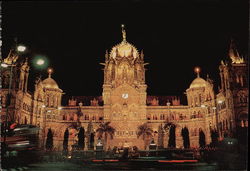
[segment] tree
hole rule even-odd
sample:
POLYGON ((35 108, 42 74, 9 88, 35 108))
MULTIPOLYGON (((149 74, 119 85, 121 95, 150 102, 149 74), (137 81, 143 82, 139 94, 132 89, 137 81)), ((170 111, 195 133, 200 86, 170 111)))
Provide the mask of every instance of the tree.
POLYGON ((190 144, 189 133, 188 128, 185 126, 186 127, 182 128, 181 134, 183 138, 183 145, 185 149, 188 148, 190 148, 190 144))
POLYGON ((108 135, 110 135, 110 138, 113 139, 114 134, 115 130, 112 126, 108 125, 112 122, 104 122, 106 123, 102 123, 98 126, 100 127, 95 131, 99 134, 98 135, 97 134, 98 138, 103 138, 103 133, 104 135, 104 146, 106 149, 107 138, 108 140, 108 135))
POLYGON ((90 139, 89 142, 90 140, 89 144, 89 148, 92 149, 94 148, 94 133, 91 133, 90 135, 90 139))
POLYGON ((68 128, 67 128, 64 133, 64 137, 63 146, 63 151, 68 151, 68 144, 69 132, 68 128))
POLYGON ((84 136, 85 132, 85 131, 83 127, 80 127, 78 135, 78 148, 80 149, 84 149, 85 143, 85 134, 84 136))
POLYGON ((218 131, 214 129, 215 130, 211 130, 211 145, 214 147, 218 145, 218 140, 219 136, 218 131))
POLYGON ((200 129, 199 134, 199 144, 200 148, 204 148, 206 144, 205 139, 205 135, 203 131, 201 130, 203 129, 200 129))
POLYGON ((174 123, 170 122, 165 122, 164 126, 163 128, 167 131, 165 132, 169 132, 168 147, 173 148, 177 147, 176 146, 176 142, 175 138, 176 140, 175 133, 176 125, 174 123))
POLYGON ((176 138, 175 133, 176 125, 172 124, 170 127, 169 132, 169 136, 168 147, 172 148, 176 148, 176 138))
POLYGON ((141 135, 142 137, 142 138, 144 141, 144 149, 146 149, 148 142, 152 137, 153 130, 149 127, 147 123, 145 123, 143 124, 138 127, 137 137, 138 139, 141 135))
POLYGON ((88 142, 88 149, 93 149, 94 147, 93 143, 94 145, 94 133, 92 121, 91 120, 88 124, 86 134, 88 142))
POLYGON ((163 148, 164 146, 164 141, 163 143, 164 137, 164 131, 161 123, 158 128, 158 148, 163 148))
POLYGON ((53 148, 53 136, 51 128, 48 129, 46 144, 45 147, 46 149, 51 151, 53 148))

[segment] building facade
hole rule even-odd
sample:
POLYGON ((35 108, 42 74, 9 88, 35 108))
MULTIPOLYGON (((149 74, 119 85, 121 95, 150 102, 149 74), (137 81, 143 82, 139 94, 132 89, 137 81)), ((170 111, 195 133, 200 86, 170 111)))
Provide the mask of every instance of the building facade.
MULTIPOLYGON (((13 77, 13 82, 11 90, 12 96, 8 109, 8 121, 13 121, 23 124, 31 124, 39 126, 41 129, 39 135, 41 139, 41 147, 45 144, 46 136, 49 128, 53 129, 54 145, 57 150, 62 150, 63 139, 65 130, 69 128, 69 145, 74 145, 77 141, 77 136, 78 128, 82 126, 85 130, 85 148, 93 148, 91 144, 91 138, 97 143, 97 135, 96 131, 102 122, 110 122, 110 125, 116 130, 113 139, 108 136, 107 143, 107 147, 122 146, 125 144, 131 146, 136 146, 143 150, 145 141, 140 137, 138 138, 137 134, 139 126, 145 123, 153 130, 152 137, 157 145, 163 147, 168 147, 169 132, 163 130, 164 124, 171 122, 176 125, 176 148, 184 147, 181 132, 182 128, 187 127, 189 131, 190 143, 190 147, 199 147, 199 131, 204 131, 206 144, 211 143, 211 131, 215 129, 219 131, 219 135, 222 140, 225 135, 231 135, 237 133, 237 128, 248 128, 248 87, 247 64, 237 51, 232 41, 229 52, 229 62, 221 61, 219 68, 221 81, 221 85, 218 93, 214 92, 213 82, 209 77, 205 80, 199 76, 199 69, 196 70, 197 76, 191 83, 186 91, 188 105, 181 105, 179 97, 147 96, 147 86, 145 78, 145 64, 143 51, 139 52, 134 45, 130 44, 126 39, 126 32, 122 26, 122 42, 113 47, 110 51, 106 51, 105 58, 105 63, 101 63, 104 67, 104 79, 102 96, 96 97, 77 97, 70 99, 67 106, 61 106, 63 92, 58 85, 49 72, 48 78, 44 79, 37 79, 35 83, 35 91, 31 93, 27 91, 27 87, 29 71, 29 66, 27 60, 14 68, 13 77)), ((6 107, 10 73, 9 69, 2 69, 2 79, 1 100, 2 108, 1 113, 2 121, 6 120, 6 107)), ((10 54, 4 61, 10 60, 13 58, 10 54)))

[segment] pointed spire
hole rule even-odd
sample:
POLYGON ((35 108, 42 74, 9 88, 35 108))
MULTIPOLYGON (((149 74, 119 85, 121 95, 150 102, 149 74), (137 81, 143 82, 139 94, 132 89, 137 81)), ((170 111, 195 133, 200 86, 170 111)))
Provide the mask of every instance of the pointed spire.
POLYGON ((109 50, 106 50, 105 57, 105 61, 108 61, 109 56, 108 51, 109 50))
POLYGON ((199 75, 201 70, 200 67, 195 67, 194 70, 197 75, 197 78, 201 77, 199 76, 201 75, 199 75))
POLYGON ((141 54, 140 55, 142 61, 144 58, 144 54, 142 49, 141 51, 141 54))
POLYGON ((125 25, 123 24, 121 25, 122 29, 122 32, 123 42, 126 42, 126 32, 124 28, 125 28, 125 25))
POLYGON ((229 50, 228 54, 232 61, 232 63, 244 63, 244 59, 241 57, 240 56, 237 49, 235 44, 232 38, 231 38, 229 50))

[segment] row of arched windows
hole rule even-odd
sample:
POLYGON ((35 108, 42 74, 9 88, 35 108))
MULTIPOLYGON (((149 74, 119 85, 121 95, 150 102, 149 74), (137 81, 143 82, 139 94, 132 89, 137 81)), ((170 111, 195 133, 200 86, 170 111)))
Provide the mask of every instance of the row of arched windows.
POLYGON ((222 103, 217 104, 217 108, 219 111, 226 108, 226 104, 225 101, 220 102, 222 103))
MULTIPOLYGON (((72 121, 77 121, 78 117, 77 114, 65 114, 61 117, 64 117, 61 119, 65 120, 72 121)), ((95 115, 91 116, 90 116, 87 114, 85 114, 82 118, 82 119, 87 120, 95 120, 93 121, 98 120, 102 120, 103 118, 104 117, 99 117, 95 115)))
POLYGON ((153 115, 148 115, 147 118, 149 120, 167 120, 169 121, 174 120, 178 120, 176 121, 180 120, 184 120, 187 119, 186 115, 180 114, 168 114, 170 115, 166 114, 157 114, 159 115, 155 114, 151 114, 153 115))
POLYGON ((56 95, 52 97, 48 96, 47 95, 46 106, 50 107, 54 107, 58 106, 58 98, 56 95))
POLYGON ((201 118, 205 117, 204 116, 199 110, 196 114, 196 111, 195 111, 191 114, 190 119, 201 118))

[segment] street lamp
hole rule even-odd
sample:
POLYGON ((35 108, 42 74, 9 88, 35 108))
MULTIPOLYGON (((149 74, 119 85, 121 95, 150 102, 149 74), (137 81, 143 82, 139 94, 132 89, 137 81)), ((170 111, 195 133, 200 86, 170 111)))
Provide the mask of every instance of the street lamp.
POLYGON ((169 120, 168 123, 171 119, 170 112, 170 102, 168 100, 167 104, 168 108, 168 116, 169 120))
POLYGON ((38 59, 36 63, 38 65, 42 65, 46 62, 42 59, 38 59))
POLYGON ((6 134, 7 126, 8 121, 9 107, 11 103, 11 91, 12 83, 13 71, 13 67, 16 66, 15 63, 18 58, 19 53, 24 52, 26 49, 26 47, 22 45, 18 46, 15 52, 12 48, 7 58, 1 64, 2 67, 6 68, 10 66, 10 76, 8 90, 7 98, 6 109, 5 120, 4 137, 4 143, 6 143, 6 134))
POLYGON ((24 52, 26 49, 27 48, 23 45, 19 45, 18 47, 17 45, 17 51, 20 52, 24 52))
POLYGON ((49 63, 49 62, 48 58, 44 55, 38 54, 40 55, 35 55, 33 59, 32 60, 32 66, 37 69, 41 71, 42 70, 46 68, 47 68, 47 67, 49 63))

